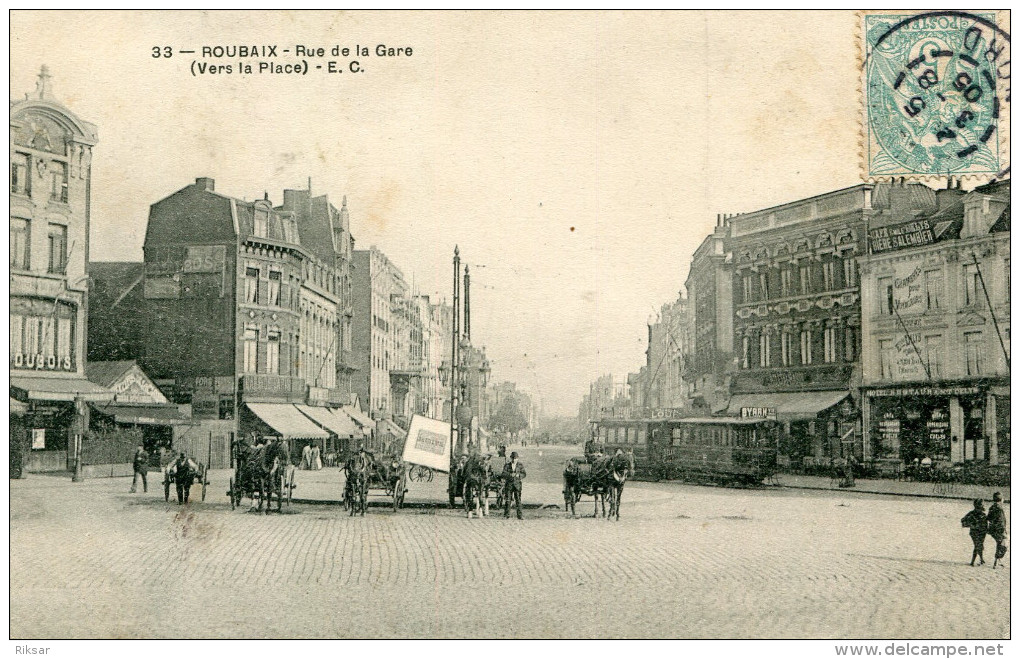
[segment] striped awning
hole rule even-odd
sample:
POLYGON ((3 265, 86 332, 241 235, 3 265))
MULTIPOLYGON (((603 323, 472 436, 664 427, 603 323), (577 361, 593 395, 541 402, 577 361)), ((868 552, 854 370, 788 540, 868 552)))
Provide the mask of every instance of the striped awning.
POLYGON ((341 411, 329 408, 297 404, 296 408, 318 425, 340 437, 353 437, 362 435, 361 429, 354 423, 352 419, 341 411))
POLYGON ((304 415, 293 404, 271 403, 247 403, 247 408, 277 433, 285 439, 328 439, 329 433, 323 430, 304 415))

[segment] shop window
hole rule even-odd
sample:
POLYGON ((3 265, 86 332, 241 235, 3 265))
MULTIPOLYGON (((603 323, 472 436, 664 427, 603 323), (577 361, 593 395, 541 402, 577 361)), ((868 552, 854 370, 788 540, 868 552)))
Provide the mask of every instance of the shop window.
POLYGON ((892 347, 893 343, 892 340, 878 340, 880 365, 880 375, 881 379, 886 380, 892 379, 892 347))
POLYGON ((17 194, 31 196, 31 161, 29 155, 22 153, 15 153, 12 158, 11 163, 11 173, 10 190, 12 194, 17 194))
POLYGON ((878 313, 881 315, 893 315, 893 281, 891 277, 879 277, 877 281, 877 287, 878 313))
POLYGON ((270 271, 269 274, 267 304, 271 306, 280 306, 281 296, 281 287, 282 273, 277 271, 270 271))
POLYGON ((982 332, 966 332, 964 336, 965 341, 966 373, 969 376, 977 376, 982 374, 982 332))
POLYGON ((26 219, 12 217, 10 220, 10 269, 26 270, 30 269, 30 221, 26 219))
POLYGON ((251 304, 258 304, 259 269, 250 267, 246 268, 245 279, 245 302, 251 304))
POLYGON ((943 283, 943 273, 939 270, 930 270, 925 272, 925 283, 926 305, 927 310, 931 311, 941 309, 942 305, 943 283))
POLYGON ((48 272, 54 274, 64 274, 66 269, 67 261, 67 226, 56 224, 49 224, 48 243, 49 258, 48 265, 48 272))
POLYGON ((966 306, 979 304, 980 287, 979 272, 976 264, 971 264, 963 266, 964 282, 964 302, 966 306))
POLYGON ((244 332, 244 373, 256 373, 258 364, 258 342, 259 334, 258 329, 252 328, 246 328, 244 332))
POLYGON ((218 409, 218 418, 222 420, 232 420, 234 417, 234 397, 229 395, 220 395, 218 409))
POLYGON ((49 162, 51 184, 50 197, 51 201, 55 201, 64 203, 68 203, 68 168, 66 163, 57 161, 49 162))

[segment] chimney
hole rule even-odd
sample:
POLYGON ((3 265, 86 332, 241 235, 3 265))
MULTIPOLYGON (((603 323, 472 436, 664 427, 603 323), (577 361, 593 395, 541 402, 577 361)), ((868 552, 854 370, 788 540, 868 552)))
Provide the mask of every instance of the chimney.
POLYGON ((200 177, 195 179, 195 185, 201 189, 211 192, 215 191, 215 182, 213 178, 205 177, 200 177))

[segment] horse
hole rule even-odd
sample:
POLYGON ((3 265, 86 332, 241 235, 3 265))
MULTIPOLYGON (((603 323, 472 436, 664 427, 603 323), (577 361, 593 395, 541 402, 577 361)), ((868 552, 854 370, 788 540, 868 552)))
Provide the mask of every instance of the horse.
POLYGON ((274 491, 277 495, 277 512, 282 512, 283 488, 283 473, 289 463, 289 451, 285 442, 281 439, 272 439, 263 446, 256 448, 248 461, 248 466, 250 481, 253 486, 257 486, 259 494, 258 511, 262 510, 263 498, 266 504, 266 515, 270 512, 274 491))
POLYGON ((346 473, 345 502, 350 511, 350 516, 360 513, 363 517, 367 509, 368 485, 369 473, 372 468, 372 461, 366 454, 358 452, 350 458, 345 467, 346 473))
POLYGON ((618 522, 620 517, 620 506, 624 486, 627 480, 634 472, 633 454, 624 454, 620 452, 607 460, 607 472, 603 480, 604 486, 610 497, 610 507, 609 518, 615 516, 618 522))
POLYGON ((464 484, 464 504, 468 519, 473 515, 471 509, 473 505, 476 513, 479 517, 488 516, 488 499, 490 464, 491 456, 483 456, 475 454, 469 458, 462 471, 462 477, 464 484))

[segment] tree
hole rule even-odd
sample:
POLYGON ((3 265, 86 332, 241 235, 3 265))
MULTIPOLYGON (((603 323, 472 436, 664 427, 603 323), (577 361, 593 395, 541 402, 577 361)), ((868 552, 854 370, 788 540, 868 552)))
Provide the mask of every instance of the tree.
POLYGON ((528 428, 529 424, 526 416, 522 408, 520 399, 515 395, 509 395, 502 399, 493 415, 491 424, 492 430, 508 434, 513 441, 519 433, 528 428))

